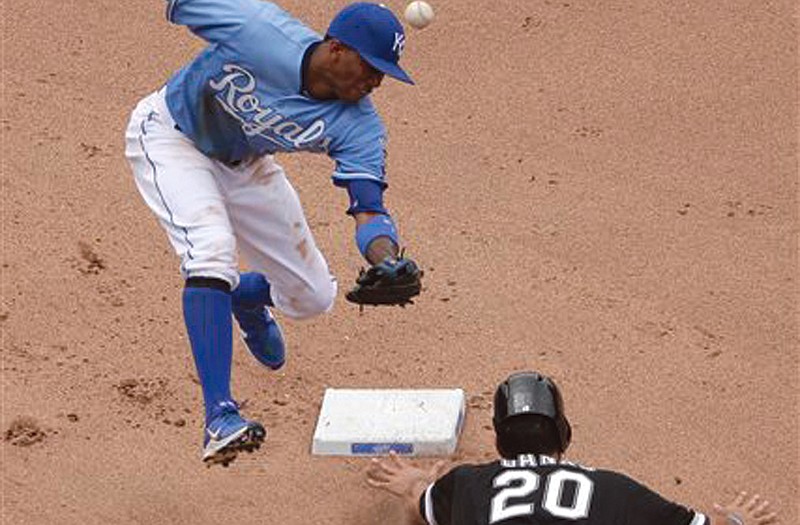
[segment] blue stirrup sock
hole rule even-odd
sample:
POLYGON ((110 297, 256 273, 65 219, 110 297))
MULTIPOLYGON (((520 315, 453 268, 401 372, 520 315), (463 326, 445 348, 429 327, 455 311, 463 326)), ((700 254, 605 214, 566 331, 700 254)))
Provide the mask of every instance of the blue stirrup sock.
POLYGON ((232 353, 232 306, 231 293, 215 288, 186 286, 183 292, 183 304, 184 318, 204 398, 207 425, 214 415, 214 411, 221 403, 226 404, 232 401, 230 388, 232 353))
POLYGON ((263 274, 256 272, 249 272, 240 274, 240 281, 238 286, 232 293, 232 298, 234 305, 246 308, 253 308, 261 306, 274 306, 270 293, 270 285, 266 278, 263 274))

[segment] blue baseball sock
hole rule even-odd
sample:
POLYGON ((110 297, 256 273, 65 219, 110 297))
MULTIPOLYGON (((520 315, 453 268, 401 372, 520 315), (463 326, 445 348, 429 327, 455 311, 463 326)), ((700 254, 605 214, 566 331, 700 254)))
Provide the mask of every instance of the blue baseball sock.
POLYGON ((202 388, 206 411, 206 424, 214 415, 215 409, 221 404, 226 405, 232 401, 230 386, 232 354, 232 344, 231 293, 217 288, 188 286, 183 290, 183 302, 184 318, 202 388))
POLYGON ((240 274, 240 281, 238 286, 232 293, 232 299, 234 304, 246 308, 253 308, 261 306, 274 306, 270 293, 270 285, 266 278, 263 274, 256 272, 249 272, 240 274))

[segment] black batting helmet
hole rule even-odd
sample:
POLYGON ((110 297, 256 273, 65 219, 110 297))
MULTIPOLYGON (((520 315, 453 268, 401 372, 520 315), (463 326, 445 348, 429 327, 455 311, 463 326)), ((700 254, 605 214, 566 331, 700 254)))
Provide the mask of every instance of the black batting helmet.
POLYGON ((571 427, 564 413, 562 396, 554 382, 549 378, 536 372, 521 372, 510 375, 497 389, 494 398, 494 411, 493 422, 499 443, 505 437, 503 432, 509 432, 509 428, 518 427, 521 419, 539 421, 544 420, 552 430, 542 438, 553 442, 559 452, 564 452, 570 443, 571 437, 571 427))

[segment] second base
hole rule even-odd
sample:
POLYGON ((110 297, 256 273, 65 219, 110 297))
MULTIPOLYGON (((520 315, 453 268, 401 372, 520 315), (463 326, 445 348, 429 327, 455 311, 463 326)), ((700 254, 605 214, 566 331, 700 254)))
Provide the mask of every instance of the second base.
POLYGON ((415 456, 450 455, 455 451, 464 420, 465 408, 465 392, 460 389, 400 390, 360 389, 326 389, 313 440, 312 453, 318 455, 365 456, 385 455, 392 451, 402 455, 415 456))

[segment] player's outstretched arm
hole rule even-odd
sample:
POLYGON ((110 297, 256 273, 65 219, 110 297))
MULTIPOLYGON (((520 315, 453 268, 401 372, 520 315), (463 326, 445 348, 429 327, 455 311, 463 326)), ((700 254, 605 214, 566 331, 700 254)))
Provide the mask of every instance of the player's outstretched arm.
POLYGON ((749 498, 747 492, 740 492, 730 504, 723 506, 715 503, 712 518, 712 525, 765 525, 776 522, 778 518, 777 513, 771 510, 769 501, 763 499, 757 494, 749 498))
POLYGON ((179 25, 187 26, 193 33, 210 42, 222 42, 237 32, 262 9, 280 9, 276 6, 266 4, 257 0, 166 0, 166 17, 169 22, 179 25))
POLYGON ((357 277, 356 284, 346 295, 348 301, 361 305, 407 306, 421 291, 421 280, 423 273, 413 259, 403 256, 399 249, 399 238, 395 224, 383 205, 383 188, 378 182, 354 180, 347 183, 351 204, 348 213, 353 216, 356 222, 356 233, 355 238, 358 249, 371 266, 357 277))
POLYGON ((367 472, 367 483, 371 486, 388 492, 401 499, 408 524, 421 525, 425 524, 419 511, 419 504, 420 498, 429 484, 436 480, 443 470, 444 462, 439 461, 427 470, 416 467, 392 453, 388 459, 373 459, 372 463, 367 472))

